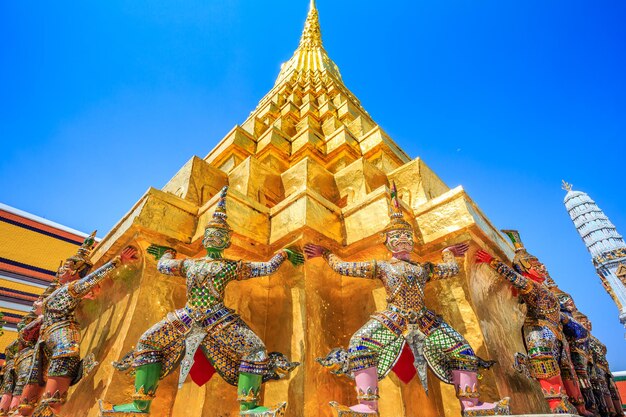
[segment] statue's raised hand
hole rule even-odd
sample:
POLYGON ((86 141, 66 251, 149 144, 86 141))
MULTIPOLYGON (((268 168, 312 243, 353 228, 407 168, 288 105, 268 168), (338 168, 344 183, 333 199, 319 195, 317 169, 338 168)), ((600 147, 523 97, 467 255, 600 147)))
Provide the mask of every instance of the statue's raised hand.
POLYGON ((147 253, 153 255, 156 261, 157 259, 157 261, 166 253, 172 253, 175 257, 176 253, 176 252, 173 248, 165 246, 155 245, 157 244, 151 244, 146 250, 147 253))
POLYGON ((287 254, 288 260, 290 261, 292 265, 297 266, 301 265, 305 262, 304 256, 299 248, 295 247, 288 247, 290 248, 285 248, 284 250, 287 254))
POLYGON ((479 250, 476 254, 476 263, 489 263, 494 259, 493 256, 486 252, 482 250, 479 250))
POLYGON ((120 255, 121 262, 124 264, 127 264, 135 261, 138 260, 138 251, 135 247, 131 246, 126 246, 128 247, 125 247, 120 255))
POLYGON ((307 258, 311 259, 312 258, 321 257, 327 249, 319 245, 314 244, 310 243, 307 243, 304 247, 304 254, 305 252, 307 258))
POLYGON ((465 243, 461 243, 459 244, 453 245, 446 248, 445 250, 449 250, 451 252, 457 257, 463 256, 468 250, 469 248, 469 244, 465 243))

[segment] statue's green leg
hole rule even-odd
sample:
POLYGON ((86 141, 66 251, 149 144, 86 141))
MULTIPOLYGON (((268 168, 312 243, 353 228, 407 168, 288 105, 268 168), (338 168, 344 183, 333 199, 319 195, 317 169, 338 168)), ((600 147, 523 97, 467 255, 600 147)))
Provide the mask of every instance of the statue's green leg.
POLYGON ((161 372, 162 367, 161 363, 153 363, 151 364, 143 365, 136 368, 135 385, 135 389, 136 393, 133 396, 134 400, 130 403, 114 406, 114 411, 144 413, 148 414, 150 410, 150 404, 155 395, 161 372))
POLYGON ((240 408, 241 414, 251 413, 250 414, 267 411, 267 407, 258 406, 260 391, 262 380, 262 375, 243 372, 239 372, 238 389, 238 400, 240 403, 240 408))

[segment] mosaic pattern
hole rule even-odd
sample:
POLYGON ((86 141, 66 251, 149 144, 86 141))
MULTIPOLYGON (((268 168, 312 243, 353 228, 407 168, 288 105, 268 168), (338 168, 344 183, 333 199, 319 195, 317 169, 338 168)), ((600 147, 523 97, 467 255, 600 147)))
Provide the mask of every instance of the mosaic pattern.
POLYGON ((519 274, 505 264, 497 260, 493 260, 491 265, 498 273, 520 291, 520 298, 524 301, 527 306, 526 326, 534 326, 538 325, 550 328, 553 334, 560 336, 560 323, 561 319, 560 312, 560 307, 558 299, 547 286, 535 282, 519 274))
POLYGON ((615 409, 617 405, 623 403, 611 374, 606 356, 607 351, 606 346, 591 334, 589 342, 591 357, 593 360, 593 364, 590 368, 591 372, 590 375, 591 383, 594 394, 600 413, 608 413, 612 408, 615 409))
POLYGON ((460 268, 453 257, 446 256, 447 262, 439 264, 421 264, 393 259, 388 262, 382 261, 360 262, 345 262, 327 250, 324 254, 324 258, 335 272, 345 276, 380 279, 385 287, 388 296, 386 301, 404 311, 421 311, 425 306, 424 302, 423 285, 430 280, 450 277, 458 274, 460 268))
POLYGON ((6 361, 4 368, 3 366, 2 384, 0 388, 0 394, 11 394, 15 387, 16 377, 14 367, 14 360, 13 359, 6 361))
POLYGON ((461 370, 474 372, 478 371, 479 363, 483 362, 475 354, 473 350, 465 339, 454 329, 441 319, 440 325, 429 334, 424 341, 424 355, 431 369, 440 379, 447 383, 452 383, 452 376, 451 372, 454 370, 461 370))
POLYGON ((14 341, 5 348, 5 362, 4 366, 0 370, 0 394, 9 394, 13 391, 15 383, 16 378, 15 371, 15 357, 17 354, 18 346, 18 342, 14 341))
POLYGON ((590 348, 590 333, 575 319, 569 311, 562 311, 562 320, 564 332, 570 348, 570 356, 577 380, 578 380, 584 403, 586 409, 593 412, 597 410, 597 404, 593 392, 590 374, 590 367, 592 366, 590 348))
POLYGON ((563 338, 560 307, 558 299, 548 287, 525 277, 503 263, 494 259, 490 264, 499 274, 519 290, 519 297, 527 306, 527 313, 522 332, 524 336, 528 356, 526 362, 530 376, 537 379, 547 379, 560 374, 564 379, 573 378, 567 345, 563 338))
POLYGON ((119 265, 119 261, 115 260, 102 265, 102 267, 81 279, 62 285, 50 294, 43 302, 43 319, 42 330, 61 321, 67 321, 76 322, 74 314, 75 310, 85 296, 97 285, 103 280, 119 265))
POLYGON ((184 259, 178 260, 173 258, 173 253, 169 252, 162 257, 157 266, 158 271, 164 274, 182 276, 186 278, 187 286, 187 307, 197 313, 193 313, 195 320, 207 309, 223 303, 224 293, 227 284, 234 280, 242 280, 270 275, 276 272, 280 266, 287 258, 287 252, 280 251, 267 262, 251 262, 227 260, 219 257, 215 258, 208 257, 201 259, 184 259))
POLYGON ((440 264, 421 264, 393 259, 388 262, 381 261, 361 262, 345 262, 327 250, 324 257, 333 270, 343 275, 381 280, 386 290, 388 306, 384 311, 376 313, 351 339, 346 356, 341 349, 334 349, 328 356, 317 360, 337 374, 343 371, 349 375, 356 371, 376 366, 379 379, 384 378, 396 363, 406 342, 419 341, 419 346, 410 346, 419 364, 421 356, 425 358, 429 366, 440 379, 447 383, 452 383, 451 370, 477 371, 480 364, 487 364, 478 358, 465 339, 437 315, 425 307, 423 285, 430 280, 450 277, 459 273, 459 267, 451 251, 444 251, 444 262, 440 264), (419 331, 424 337, 408 337, 413 331, 419 331))
POLYGON ((13 391, 13 396, 17 396, 22 395, 23 389, 27 382, 30 369, 32 365, 34 357, 34 347, 28 347, 23 349, 19 352, 15 361, 15 368, 16 380, 15 387, 13 391))
POLYGON ((199 346, 220 375, 230 384, 236 385, 239 373, 243 372, 262 375, 264 380, 280 378, 296 366, 282 354, 274 353, 271 360, 262 341, 233 310, 223 306, 224 293, 228 283, 234 280, 241 280, 273 274, 287 258, 287 251, 281 250, 269 262, 257 262, 235 261, 222 258, 217 252, 206 258, 176 260, 172 252, 165 253, 158 263, 157 268, 161 273, 186 277, 187 287, 187 302, 185 307, 168 314, 166 318, 152 327, 142 335, 133 356, 133 366, 136 367, 152 363, 163 363, 161 379, 172 372, 179 364, 185 350, 185 339, 189 337, 192 326, 199 326, 206 335, 199 346))
POLYGON ((48 376, 60 376, 75 379, 78 375, 80 360, 80 328, 75 316, 75 311, 84 297, 90 293, 94 287, 107 277, 121 262, 118 257, 86 276, 78 280, 57 287, 48 297, 43 300, 43 321, 40 332, 40 336, 34 349, 33 363, 28 374, 27 382, 42 384, 48 376))
POLYGON ((384 326, 381 322, 375 319, 371 319, 360 329, 351 338, 348 351, 349 363, 348 369, 349 373, 374 366, 377 367, 379 380, 384 378, 395 364, 404 344, 404 339, 384 326))

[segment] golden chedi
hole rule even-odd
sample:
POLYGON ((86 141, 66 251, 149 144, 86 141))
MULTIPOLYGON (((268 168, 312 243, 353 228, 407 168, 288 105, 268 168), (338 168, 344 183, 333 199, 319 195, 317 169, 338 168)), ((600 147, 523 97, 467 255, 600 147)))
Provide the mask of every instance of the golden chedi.
MULTIPOLYGON (((131 376, 116 371, 110 364, 131 350, 149 327, 186 303, 186 280, 159 274, 156 260, 145 252, 151 244, 170 247, 184 257, 201 257, 203 233, 218 203, 220 190, 228 184, 228 219, 232 232, 232 245, 225 252, 226 258, 265 261, 278 250, 311 242, 326 247, 346 261, 382 259, 389 256, 380 235, 388 223, 391 206, 389 191, 392 181, 397 185, 400 209, 416 233, 413 257, 421 262, 437 262, 444 248, 461 243, 470 244, 468 253, 457 259, 460 271, 456 276, 425 285, 425 302, 465 337, 478 356, 498 362, 482 374, 482 398, 487 402, 510 396, 512 413, 547 412, 540 389, 512 368, 514 353, 525 350, 520 332, 525 313, 495 271, 477 266, 472 259, 480 247, 504 259, 511 259, 514 250, 460 186, 450 190, 420 158, 412 159, 378 126, 343 83, 338 69, 323 47, 317 10, 312 3, 300 43, 292 58, 283 65, 275 84, 243 123, 233 128, 205 158, 193 156, 160 191, 151 187, 98 245, 92 259, 97 267, 111 259, 129 243, 141 249, 141 262, 120 272, 115 280, 105 281, 103 291, 108 295, 86 303, 78 315, 83 327, 81 350, 94 353, 101 365, 71 390, 63 415, 97 417, 97 397, 119 405, 135 393, 131 376)), ((224 299, 265 343, 267 350, 281 352, 301 365, 285 378, 263 386, 260 393, 264 404, 288 401, 287 416, 331 416, 330 399, 346 404, 355 396, 351 381, 333 376, 315 361, 336 346, 347 346, 351 335, 376 311, 384 310, 386 294, 380 283, 339 276, 318 258, 297 267, 286 264, 273 275, 229 284, 224 299)), ((199 387, 188 378, 179 391, 177 372, 160 381, 159 394, 151 404, 151 415, 182 417, 235 415, 240 407, 230 385, 216 377, 199 387)), ((428 378, 428 396, 417 377, 405 383, 393 374, 381 381, 379 409, 382 416, 458 416, 461 408, 453 386, 428 378)))

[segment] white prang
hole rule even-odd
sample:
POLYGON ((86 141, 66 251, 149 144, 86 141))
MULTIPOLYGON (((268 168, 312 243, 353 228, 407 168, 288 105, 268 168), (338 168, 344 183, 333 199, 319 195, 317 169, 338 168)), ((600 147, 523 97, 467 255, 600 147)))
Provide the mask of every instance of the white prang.
POLYGON ((626 265, 626 243, 615 227, 604 213, 592 199, 586 193, 572 190, 570 185, 564 182, 567 192, 564 203, 573 222, 593 259, 596 270, 602 280, 611 287, 614 299, 620 311, 619 318, 621 323, 626 327, 626 287, 616 273, 620 265, 626 265), (624 250, 624 254, 615 256, 615 252, 620 250, 624 250))

